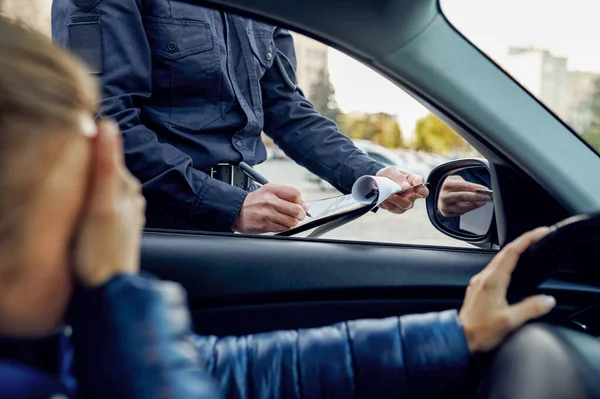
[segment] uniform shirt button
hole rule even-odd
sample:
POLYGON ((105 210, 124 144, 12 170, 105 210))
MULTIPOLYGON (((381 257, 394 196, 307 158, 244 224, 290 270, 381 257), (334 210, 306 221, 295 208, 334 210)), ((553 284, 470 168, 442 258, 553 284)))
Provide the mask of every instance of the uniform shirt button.
POLYGON ((269 62, 272 58, 272 53, 267 53, 266 56, 266 58, 269 62))
POLYGON ((237 147, 241 147, 242 145, 241 141, 239 140, 238 139, 235 143, 237 147))
POLYGON ((177 47, 175 42, 171 41, 170 41, 167 46, 168 50, 170 51, 174 51, 176 48, 177 47))

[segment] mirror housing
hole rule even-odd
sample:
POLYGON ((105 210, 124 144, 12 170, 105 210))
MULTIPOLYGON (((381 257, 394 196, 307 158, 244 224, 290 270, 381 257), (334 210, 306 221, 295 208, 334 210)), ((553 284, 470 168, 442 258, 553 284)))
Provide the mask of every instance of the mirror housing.
POLYGON ((429 219, 435 228, 451 238, 467 242, 477 247, 487 249, 496 249, 498 243, 490 168, 487 159, 470 158, 450 161, 439 165, 430 172, 427 180, 430 193, 426 201, 427 212, 429 219), (457 205, 449 208, 448 203, 457 205), (478 179, 472 179, 466 176, 474 176, 478 179))

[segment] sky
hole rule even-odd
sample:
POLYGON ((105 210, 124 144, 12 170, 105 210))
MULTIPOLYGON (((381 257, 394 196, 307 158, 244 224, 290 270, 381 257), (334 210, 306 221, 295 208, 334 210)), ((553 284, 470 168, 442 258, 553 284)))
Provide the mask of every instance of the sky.
MULTIPOLYGON (((568 66, 570 70, 600 71, 600 0, 441 0, 442 9, 448 19, 469 39, 502 66, 510 46, 531 46, 549 50, 553 55, 568 57, 568 66)), ((411 135, 417 119, 429 112, 411 97, 369 68, 334 49, 330 49, 329 60, 331 80, 336 89, 336 98, 343 112, 386 112, 397 115, 402 129, 407 136, 411 135)))

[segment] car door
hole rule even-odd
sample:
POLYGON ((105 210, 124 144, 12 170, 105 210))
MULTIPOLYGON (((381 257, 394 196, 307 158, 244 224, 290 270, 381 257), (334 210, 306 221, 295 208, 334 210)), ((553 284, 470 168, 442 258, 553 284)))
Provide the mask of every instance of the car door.
MULTIPOLYGON (((358 0, 289 2, 277 0, 258 0, 251 3, 240 0, 195 1, 259 18, 323 39, 379 71, 431 109, 471 143, 490 163, 494 188, 497 244, 501 246, 530 228, 554 223, 570 215, 600 210, 600 186, 586 184, 600 163, 596 154, 572 133, 545 108, 458 33, 442 15, 437 3, 432 0, 395 1, 391 0, 366 2, 358 0), (536 131, 531 129, 530 119, 536 120, 536 131)), ((144 235, 142 250, 142 268, 168 280, 180 282, 187 289, 196 331, 201 334, 236 335, 272 330, 314 327, 350 319, 383 317, 459 307, 470 278, 488 264, 496 252, 478 248, 265 236, 180 231, 148 230, 144 235)), ((600 295, 600 288, 559 272, 539 288, 557 297, 559 306, 547 319, 564 323, 569 316, 597 302, 600 295)), ((398 219, 398 229, 406 228, 402 219, 398 219)))

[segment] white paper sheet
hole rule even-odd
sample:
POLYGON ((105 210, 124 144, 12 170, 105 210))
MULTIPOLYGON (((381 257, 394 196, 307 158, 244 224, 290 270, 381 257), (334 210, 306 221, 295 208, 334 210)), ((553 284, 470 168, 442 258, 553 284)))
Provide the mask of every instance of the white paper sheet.
POLYGON ((369 195, 378 191, 378 195, 376 205, 379 205, 387 199, 393 194, 409 189, 404 189, 398 184, 386 177, 376 176, 363 176, 357 180, 353 186, 351 195, 356 202, 363 204, 371 204, 375 198, 369 195))
POLYGON ((404 188, 387 177, 373 176, 363 176, 357 180, 353 186, 351 194, 310 202, 308 204, 308 211, 314 220, 330 216, 336 214, 348 212, 368 205, 377 206, 394 194, 409 190, 414 187, 404 188))

